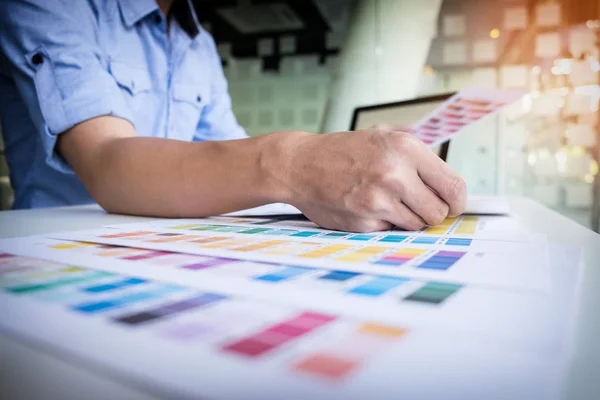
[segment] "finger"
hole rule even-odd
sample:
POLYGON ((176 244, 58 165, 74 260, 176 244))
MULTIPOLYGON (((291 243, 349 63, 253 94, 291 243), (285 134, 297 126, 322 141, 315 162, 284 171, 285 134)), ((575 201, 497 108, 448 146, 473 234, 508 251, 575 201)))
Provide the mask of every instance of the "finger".
POLYGON ((466 207, 467 191, 466 185, 463 179, 447 164, 438 157, 432 152, 428 152, 421 157, 417 166, 417 172, 422 181, 434 191, 449 207, 448 216, 454 217, 463 213, 466 207))
POLYGON ((354 220, 349 223, 347 231, 363 233, 381 231, 385 231, 394 227, 390 222, 382 220, 371 220, 361 219, 359 220, 354 220))
POLYGON ((450 206, 428 187, 423 182, 417 174, 412 174, 408 176, 404 176, 404 187, 402 199, 403 203, 407 206, 424 221, 429 225, 437 225, 443 222, 448 215, 450 206))
POLYGON ((404 229, 413 231, 422 229, 426 224, 421 217, 416 214, 406 205, 399 199, 394 205, 391 210, 389 214, 385 216, 385 220, 396 226, 400 227, 404 229))
POLYGON ((385 231, 393 228, 393 224, 386 221, 374 219, 368 219, 357 217, 346 216, 341 221, 334 221, 327 219, 324 221, 317 221, 310 219, 320 227, 326 229, 343 231, 344 232, 353 232, 362 233, 380 231, 385 231))

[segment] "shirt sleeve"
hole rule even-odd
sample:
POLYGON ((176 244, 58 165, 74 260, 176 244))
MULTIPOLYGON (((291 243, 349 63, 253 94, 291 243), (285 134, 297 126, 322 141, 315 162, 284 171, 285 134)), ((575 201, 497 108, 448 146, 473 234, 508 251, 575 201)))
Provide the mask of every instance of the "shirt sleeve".
POLYGON ((212 73, 211 102, 204 108, 194 141, 199 140, 217 138, 223 140, 249 138, 244 129, 239 125, 232 110, 231 99, 229 94, 227 81, 224 75, 220 58, 218 54, 214 40, 207 31, 202 30, 200 35, 207 35, 211 57, 212 73))
POLYGON ((8 63, 8 75, 12 77, 27 108, 40 138, 49 166, 65 173, 72 173, 71 167, 56 153, 57 136, 77 124, 89 119, 104 115, 112 115, 126 119, 133 123, 132 113, 114 79, 108 71, 107 61, 96 41, 98 25, 95 11, 89 1, 7 0, 0 0, 0 49, 8 63))

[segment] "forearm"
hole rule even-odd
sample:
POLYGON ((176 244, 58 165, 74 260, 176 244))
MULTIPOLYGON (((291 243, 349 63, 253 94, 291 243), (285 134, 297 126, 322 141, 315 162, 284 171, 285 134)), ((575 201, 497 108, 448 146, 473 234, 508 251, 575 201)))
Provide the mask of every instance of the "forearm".
POLYGON ((118 137, 104 143, 84 161, 79 154, 68 154, 69 160, 95 200, 109 212, 168 217, 198 217, 218 214, 286 200, 287 192, 286 186, 282 181, 280 172, 286 169, 286 158, 283 154, 282 148, 288 134, 276 133, 255 138, 231 141, 191 143, 166 139, 143 137, 118 137))
POLYGON ((283 167, 277 164, 284 161, 274 156, 277 151, 277 140, 273 136, 222 142, 190 143, 164 139, 135 137, 115 140, 107 146, 100 159, 99 172, 90 186, 91 193, 103 207, 112 212, 169 217, 197 217, 214 215, 257 206, 272 202, 282 201, 284 197, 283 189, 273 177, 271 171, 283 167))

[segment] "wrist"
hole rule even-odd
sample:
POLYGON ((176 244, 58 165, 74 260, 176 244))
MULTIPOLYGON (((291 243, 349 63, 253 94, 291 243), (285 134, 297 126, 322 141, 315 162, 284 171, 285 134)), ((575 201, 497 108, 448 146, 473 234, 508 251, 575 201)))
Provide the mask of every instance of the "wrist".
POLYGON ((296 186, 294 182, 294 178, 298 168, 296 158, 296 154, 303 139, 315 135, 310 133, 297 131, 287 131, 283 132, 277 132, 262 136, 263 141, 260 145, 258 155, 258 166, 261 185, 263 185, 263 191, 267 196, 266 201, 271 202, 293 203, 296 186))

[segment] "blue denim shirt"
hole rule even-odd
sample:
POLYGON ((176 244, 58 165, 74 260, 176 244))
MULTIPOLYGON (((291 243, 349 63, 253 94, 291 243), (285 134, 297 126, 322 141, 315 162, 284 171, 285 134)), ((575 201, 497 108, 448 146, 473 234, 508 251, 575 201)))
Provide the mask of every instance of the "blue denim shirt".
POLYGON ((0 117, 15 198, 14 208, 27 208, 89 203, 94 201, 67 163, 55 150, 57 136, 80 122, 103 115, 111 115, 126 119, 134 125, 137 135, 159 137, 188 141, 220 140, 244 138, 246 134, 233 115, 226 82, 214 41, 208 32, 202 29, 192 38, 172 19, 167 35, 167 23, 154 0, 0 0, 0 117))

